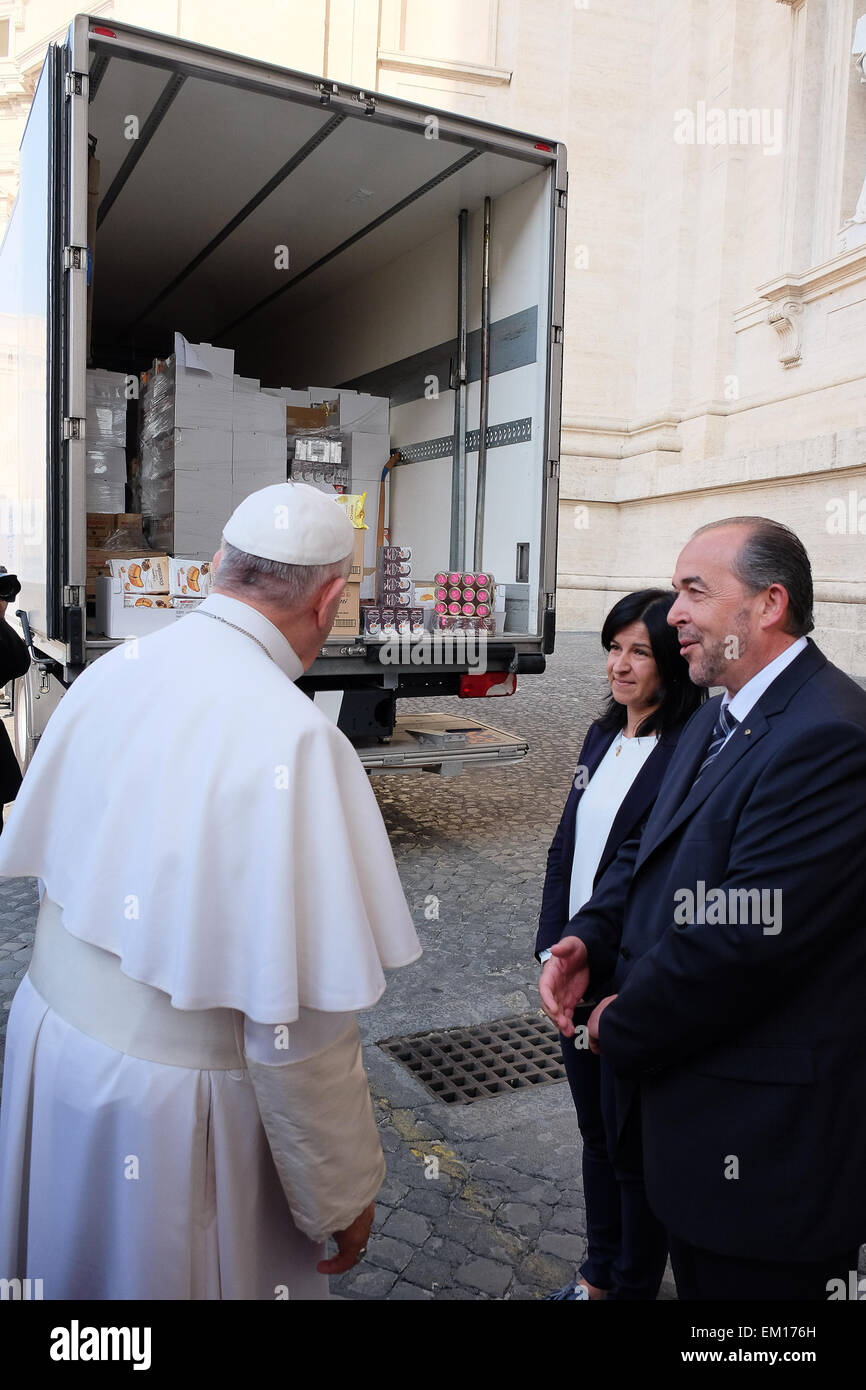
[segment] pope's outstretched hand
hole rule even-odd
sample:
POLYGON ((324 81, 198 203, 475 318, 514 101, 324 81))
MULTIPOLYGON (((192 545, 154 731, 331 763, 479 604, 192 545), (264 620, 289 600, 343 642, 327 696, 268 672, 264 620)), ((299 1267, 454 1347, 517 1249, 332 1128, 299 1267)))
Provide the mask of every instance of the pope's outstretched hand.
POLYGON ((539 991, 544 1011, 566 1038, 574 1035, 573 1013, 589 986, 589 968, 586 946, 578 937, 567 936, 551 947, 551 956, 544 964, 539 981, 539 991))

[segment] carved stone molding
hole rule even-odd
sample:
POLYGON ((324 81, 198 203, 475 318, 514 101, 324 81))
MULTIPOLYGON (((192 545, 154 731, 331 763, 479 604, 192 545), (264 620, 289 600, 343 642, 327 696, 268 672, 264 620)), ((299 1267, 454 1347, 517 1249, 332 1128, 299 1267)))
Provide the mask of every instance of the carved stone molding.
POLYGON ((799 365, 802 359, 801 340, 801 322, 803 311, 803 305, 796 299, 786 299, 770 305, 766 321, 776 330, 779 337, 779 361, 783 367, 789 368, 799 365))

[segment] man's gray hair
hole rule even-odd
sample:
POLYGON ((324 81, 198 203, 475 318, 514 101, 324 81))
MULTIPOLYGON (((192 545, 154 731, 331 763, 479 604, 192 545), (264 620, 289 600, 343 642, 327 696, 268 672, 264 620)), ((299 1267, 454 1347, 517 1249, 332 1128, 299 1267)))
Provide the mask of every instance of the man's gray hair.
POLYGON ((795 637, 808 634, 814 628, 812 572, 808 555, 802 542, 793 530, 782 523, 759 516, 735 516, 706 524, 693 532, 695 536, 714 529, 737 525, 747 526, 751 529, 731 564, 731 570, 749 592, 757 593, 775 583, 783 586, 787 591, 789 604, 784 631, 795 637))
POLYGON ((302 609, 322 587, 337 577, 347 578, 351 567, 352 553, 341 560, 323 565, 302 565, 283 563, 250 554, 234 547, 222 537, 219 567, 215 577, 216 587, 240 598, 255 597, 267 603, 288 609, 302 609))

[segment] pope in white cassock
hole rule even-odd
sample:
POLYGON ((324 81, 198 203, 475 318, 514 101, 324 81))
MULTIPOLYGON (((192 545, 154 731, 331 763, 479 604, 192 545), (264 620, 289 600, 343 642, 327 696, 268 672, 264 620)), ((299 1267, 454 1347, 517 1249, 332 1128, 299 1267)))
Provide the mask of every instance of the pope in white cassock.
POLYGON ((214 593, 177 623, 101 657, 76 680, 47 725, 0 843, 0 876, 36 876, 41 896, 32 963, 15 996, 9 1019, 0 1133, 0 1278, 42 1279, 45 1299, 307 1299, 328 1297, 328 1275, 349 1268, 363 1253, 385 1167, 362 1060, 356 1011, 374 1004, 385 988, 383 970, 417 960, 420 950, 375 798, 351 743, 293 683, 314 660, 332 624, 351 561, 353 529, 341 507, 312 487, 289 483, 266 488, 242 501, 225 526, 214 593), (326 1261, 325 1242, 334 1234, 339 1254, 326 1261))

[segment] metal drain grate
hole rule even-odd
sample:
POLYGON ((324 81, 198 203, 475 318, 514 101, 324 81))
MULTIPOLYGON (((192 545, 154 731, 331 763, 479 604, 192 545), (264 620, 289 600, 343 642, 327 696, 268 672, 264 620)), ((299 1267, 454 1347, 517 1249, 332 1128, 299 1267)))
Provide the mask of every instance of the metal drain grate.
POLYGON ((405 1067, 430 1093, 448 1104, 470 1103, 481 1099, 509 1094, 521 1089, 566 1079, 557 1030, 545 1015, 505 1018, 488 1024, 381 1040, 377 1045, 405 1067))

